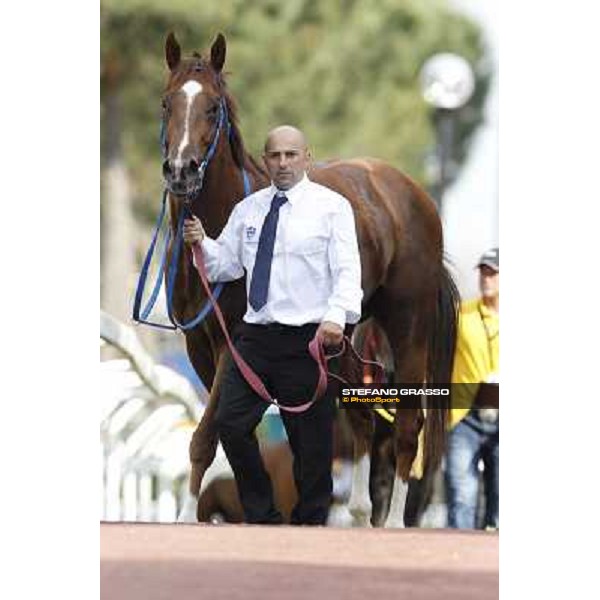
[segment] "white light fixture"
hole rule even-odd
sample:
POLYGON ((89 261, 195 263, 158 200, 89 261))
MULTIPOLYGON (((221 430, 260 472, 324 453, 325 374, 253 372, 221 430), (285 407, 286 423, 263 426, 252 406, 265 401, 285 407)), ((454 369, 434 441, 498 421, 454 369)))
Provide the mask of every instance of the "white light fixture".
POLYGON ((469 64, 464 58, 452 53, 440 53, 434 55, 427 60, 421 69, 420 78, 423 96, 427 103, 441 109, 454 110, 464 106, 469 100, 474 92, 475 84, 473 72, 469 64))

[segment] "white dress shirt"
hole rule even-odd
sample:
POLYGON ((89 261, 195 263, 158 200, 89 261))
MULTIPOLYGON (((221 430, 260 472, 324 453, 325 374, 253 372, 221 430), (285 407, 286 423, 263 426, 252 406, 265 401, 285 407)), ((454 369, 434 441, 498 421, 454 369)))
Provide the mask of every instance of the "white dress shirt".
MULTIPOLYGON (((257 312, 248 303, 244 321, 257 324, 278 323, 295 326, 326 321, 335 322, 343 328, 346 323, 357 323, 360 317, 362 296, 360 259, 353 212, 349 203, 344 197, 328 188, 310 181, 305 174, 303 179, 290 189, 284 192, 289 201, 280 207, 266 304, 257 312)), ((235 280, 247 273, 246 290, 248 294, 262 226, 278 188, 273 185, 255 192, 235 205, 226 225, 216 241, 205 236, 201 244, 209 280, 213 282, 235 280)))

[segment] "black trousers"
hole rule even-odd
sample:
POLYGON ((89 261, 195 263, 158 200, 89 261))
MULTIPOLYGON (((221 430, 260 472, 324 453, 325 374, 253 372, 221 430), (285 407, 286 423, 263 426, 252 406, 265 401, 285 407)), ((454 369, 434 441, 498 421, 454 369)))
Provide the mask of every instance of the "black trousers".
MULTIPOLYGON (((247 523, 282 523, 282 516, 274 505, 272 484, 263 464, 255 434, 255 430, 269 404, 255 393, 246 382, 232 359, 225 370, 216 417, 216 423, 222 445, 233 470, 247 523)), ((335 411, 335 389, 330 385, 326 394, 318 400, 305 412, 299 413, 280 412, 294 458, 293 472, 299 498, 291 516, 291 524, 321 525, 326 523, 332 495, 332 428, 335 411)), ((312 398, 318 378, 318 368, 308 351, 308 343, 313 338, 318 326, 314 324, 297 327, 278 325, 261 325, 242 324, 236 331, 234 343, 239 352, 263 382, 273 397, 283 404, 300 404, 312 398)))

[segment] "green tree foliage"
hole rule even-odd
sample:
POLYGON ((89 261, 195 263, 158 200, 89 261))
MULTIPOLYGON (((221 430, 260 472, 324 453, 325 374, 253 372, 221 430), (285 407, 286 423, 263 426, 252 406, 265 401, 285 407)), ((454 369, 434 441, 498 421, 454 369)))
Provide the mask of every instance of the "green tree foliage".
POLYGON ((429 112, 422 99, 418 82, 419 68, 434 52, 449 51, 463 55, 475 68, 478 87, 473 101, 462 111, 460 132, 455 154, 459 162, 465 158, 469 137, 481 120, 481 110, 489 76, 481 33, 471 21, 452 11, 444 0, 343 0, 328 2, 317 0, 224 0, 204 2, 196 0, 101 0, 101 44, 103 103, 109 84, 118 88, 122 105, 122 147, 134 184, 134 204, 137 214, 148 218, 157 211, 161 187, 158 139, 161 91, 166 81, 167 69, 164 58, 164 44, 167 32, 174 31, 186 56, 195 50, 205 53, 219 30, 226 35, 228 46, 226 66, 229 87, 239 102, 242 132, 248 149, 258 157, 267 130, 281 123, 295 124, 306 131, 316 159, 370 155, 385 159, 425 184, 424 159, 433 146, 435 137, 429 112))

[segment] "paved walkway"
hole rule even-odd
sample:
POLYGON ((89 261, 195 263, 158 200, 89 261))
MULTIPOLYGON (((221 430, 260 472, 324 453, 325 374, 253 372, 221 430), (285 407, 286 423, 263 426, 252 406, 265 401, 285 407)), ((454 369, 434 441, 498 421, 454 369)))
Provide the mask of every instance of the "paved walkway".
POLYGON ((221 600, 281 600, 312 599, 377 600, 405 598, 409 600, 477 600, 498 599, 498 570, 499 550, 498 535, 494 533, 420 529, 393 530, 373 529, 346 529, 275 526, 102 523, 101 528, 101 600, 221 600))

